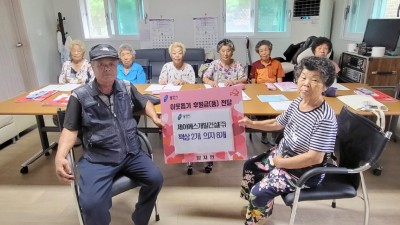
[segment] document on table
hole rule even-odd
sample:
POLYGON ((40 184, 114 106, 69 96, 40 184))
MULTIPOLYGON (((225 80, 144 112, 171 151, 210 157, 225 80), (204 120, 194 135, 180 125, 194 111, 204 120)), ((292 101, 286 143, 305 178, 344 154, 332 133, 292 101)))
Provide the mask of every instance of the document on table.
POLYGON ((45 87, 44 87, 36 91, 71 91, 81 86, 83 84, 76 84, 69 83, 65 84, 56 84, 48 85, 45 87))
POLYGON ((162 85, 156 84, 152 84, 144 91, 153 92, 151 93, 156 94, 162 92, 178 91, 180 90, 182 86, 177 85, 177 86, 172 84, 162 85))
MULTIPOLYGON (((247 101, 251 100, 251 99, 242 89, 242 99, 243 101, 247 101)), ((204 84, 205 88, 207 89, 212 88, 212 86, 208 84, 204 84)), ((225 84, 223 83, 218 83, 218 87, 225 87, 225 84)), ((236 84, 239 85, 241 84, 236 84)))
POLYGON ((269 103, 273 109, 274 108, 277 111, 283 111, 287 110, 289 106, 292 102, 293 101, 280 101, 278 102, 269 102, 269 103))
POLYGON ((348 88, 338 83, 335 83, 330 86, 333 87, 337 88, 337 90, 350 90, 348 88))
POLYGON ((297 85, 293 82, 277 82, 273 84, 280 90, 283 91, 297 91, 297 85))
POLYGON ((285 95, 279 94, 277 95, 257 95, 257 96, 261 102, 274 102, 289 101, 289 99, 284 96, 285 95))

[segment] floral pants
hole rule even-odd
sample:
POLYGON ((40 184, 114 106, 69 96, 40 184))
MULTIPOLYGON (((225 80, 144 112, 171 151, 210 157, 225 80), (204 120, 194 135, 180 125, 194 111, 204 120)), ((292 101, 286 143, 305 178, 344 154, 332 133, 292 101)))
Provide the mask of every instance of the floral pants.
POLYGON ((271 163, 276 154, 276 149, 271 149, 271 151, 261 154, 250 159, 245 162, 243 170, 243 178, 241 184, 241 197, 249 201, 249 204, 247 210, 245 224, 248 225, 254 225, 259 221, 265 219, 271 215, 273 210, 274 198, 283 194, 295 191, 295 184, 298 178, 283 170, 277 168, 271 163))

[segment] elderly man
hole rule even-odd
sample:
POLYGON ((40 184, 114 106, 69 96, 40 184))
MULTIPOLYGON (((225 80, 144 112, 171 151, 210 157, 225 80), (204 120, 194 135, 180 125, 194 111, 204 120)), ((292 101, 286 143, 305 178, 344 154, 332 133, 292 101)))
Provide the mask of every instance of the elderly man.
POLYGON ((157 196, 162 187, 163 177, 159 169, 150 158, 142 151, 139 139, 137 135, 137 124, 133 117, 133 112, 144 110, 145 114, 152 119, 154 123, 160 127, 165 125, 156 115, 153 104, 145 98, 128 82, 116 80, 118 60, 118 53, 111 45, 100 44, 95 46, 90 50, 89 54, 95 77, 94 81, 74 90, 67 107, 64 125, 59 141, 58 149, 55 161, 56 173, 60 181, 69 182, 74 178, 71 174, 71 169, 66 158, 69 151, 75 142, 79 130, 83 130, 83 145, 84 153, 78 164, 80 190, 79 201, 86 224, 91 225, 110 224, 111 220, 109 210, 112 204, 111 188, 113 179, 117 173, 121 172, 133 178, 142 184, 137 204, 132 216, 133 222, 138 225, 148 224, 157 196))

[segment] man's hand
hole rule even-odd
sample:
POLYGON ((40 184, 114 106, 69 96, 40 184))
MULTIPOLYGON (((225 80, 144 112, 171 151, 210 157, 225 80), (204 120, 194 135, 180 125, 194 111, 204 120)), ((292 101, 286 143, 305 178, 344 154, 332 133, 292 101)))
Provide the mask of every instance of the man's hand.
POLYGON ((71 183, 74 178, 71 174, 73 174, 72 173, 68 160, 64 158, 60 158, 58 159, 56 158, 55 162, 56 174, 59 180, 60 181, 64 183, 71 183))
POLYGON ((166 124, 164 124, 166 123, 159 118, 160 117, 154 117, 156 118, 152 118, 153 123, 156 125, 160 128, 164 128, 166 124))

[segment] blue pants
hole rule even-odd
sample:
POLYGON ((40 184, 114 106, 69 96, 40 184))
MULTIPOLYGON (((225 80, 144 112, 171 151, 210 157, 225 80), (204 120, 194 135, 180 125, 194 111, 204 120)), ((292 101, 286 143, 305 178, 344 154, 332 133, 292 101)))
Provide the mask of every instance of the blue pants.
POLYGON ((110 224, 111 219, 109 211, 112 205, 112 200, 111 191, 113 179, 117 173, 122 173, 132 178, 140 184, 141 188, 135 210, 132 215, 133 222, 137 225, 147 225, 150 218, 159 192, 160 192, 163 182, 163 177, 160 170, 155 164, 150 157, 142 151, 135 155, 129 154, 120 165, 98 164, 92 163, 83 158, 81 158, 78 164, 78 169, 80 174, 79 187, 80 192, 79 197, 79 202, 82 212, 85 224, 90 225, 106 225, 110 224))

